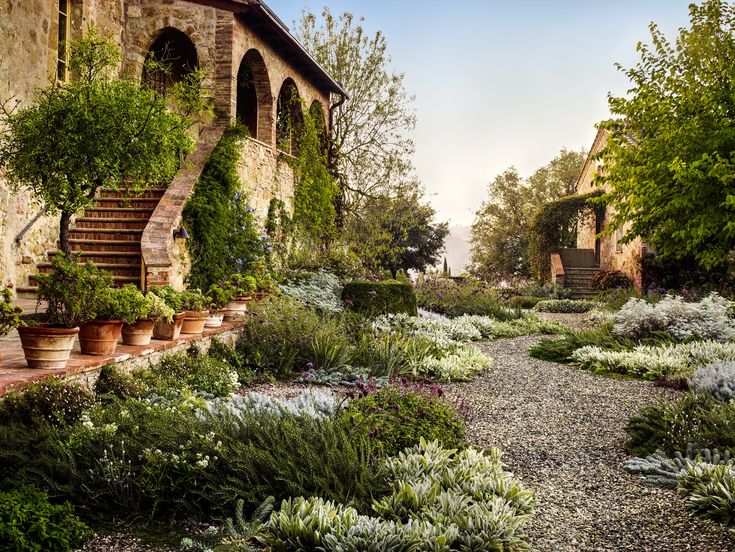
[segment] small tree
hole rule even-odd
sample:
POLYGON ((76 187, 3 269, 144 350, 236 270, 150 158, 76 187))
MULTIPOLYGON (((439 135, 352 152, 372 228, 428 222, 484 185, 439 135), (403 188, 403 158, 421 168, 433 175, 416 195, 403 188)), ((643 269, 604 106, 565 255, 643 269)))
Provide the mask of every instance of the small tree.
POLYGON ((201 98, 197 91, 201 75, 196 72, 172 90, 172 98, 186 104, 178 114, 167 108, 167 98, 138 82, 118 79, 113 76, 120 59, 120 52, 112 42, 93 28, 72 45, 70 59, 72 82, 63 86, 52 84, 41 91, 35 104, 18 110, 10 106, 10 100, 0 104, 0 116, 7 129, 0 137, 0 166, 13 189, 25 187, 32 191, 50 214, 60 214, 59 243, 63 253, 71 253, 68 234, 71 217, 91 204, 99 188, 105 186, 115 189, 125 180, 140 188, 170 180, 178 169, 181 155, 192 147, 192 141, 186 132, 190 125, 193 106, 199 105, 201 98))

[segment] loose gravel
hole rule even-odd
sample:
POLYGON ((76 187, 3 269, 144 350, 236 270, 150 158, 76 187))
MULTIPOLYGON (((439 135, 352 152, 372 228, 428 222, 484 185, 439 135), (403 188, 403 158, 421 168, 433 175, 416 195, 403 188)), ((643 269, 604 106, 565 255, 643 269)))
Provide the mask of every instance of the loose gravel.
POLYGON ((538 502, 534 516, 528 527, 529 541, 533 551, 563 552, 574 551, 717 552, 735 550, 735 542, 720 525, 688 515, 675 491, 647 485, 642 479, 626 473, 621 466, 626 456, 622 446, 625 438, 624 427, 629 417, 644 405, 654 403, 659 397, 673 397, 675 392, 654 387, 651 383, 600 377, 581 370, 531 358, 526 351, 540 338, 523 337, 483 343, 480 348, 495 360, 493 366, 473 382, 448 386, 448 393, 465 401, 474 414, 470 424, 470 440, 481 447, 497 446, 503 450, 505 464, 534 492, 538 502))

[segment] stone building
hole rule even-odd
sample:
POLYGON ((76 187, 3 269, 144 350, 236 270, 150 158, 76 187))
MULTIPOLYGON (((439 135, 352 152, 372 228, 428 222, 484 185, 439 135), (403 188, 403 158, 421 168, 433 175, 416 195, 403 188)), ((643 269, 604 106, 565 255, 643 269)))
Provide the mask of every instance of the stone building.
MULTIPOLYGON (((598 270, 619 270, 629 277, 637 289, 641 289, 642 281, 641 259, 645 251, 645 244, 639 237, 628 243, 621 243, 621 239, 628 229, 627 225, 610 235, 600 235, 608 225, 614 212, 612 206, 606 206, 603 219, 599 219, 593 214, 581 217, 578 224, 577 249, 562 249, 556 254, 552 253, 552 281, 577 289, 580 295, 586 295, 585 288, 589 288, 589 282, 598 270)), ((595 177, 604 170, 604 166, 596 159, 597 155, 606 145, 607 133, 604 129, 599 129, 577 181, 577 193, 582 196, 598 189, 593 183, 595 177)))
MULTIPOLYGON (((173 182, 164 189, 122 201, 119 195, 104 192, 94 208, 77 217, 71 235, 74 250, 83 251, 84 257, 111 270, 119 282, 136 282, 143 286, 170 282, 181 286, 187 269, 187 257, 181 241, 174 238, 185 202, 208 157, 229 121, 238 119, 248 127, 251 137, 243 146, 238 172, 258 216, 264 217, 271 199, 276 196, 290 206, 294 189, 294 174, 286 159, 295 152, 289 125, 281 126, 285 110, 299 112, 303 104, 313 113, 320 113, 328 130, 334 103, 345 99, 345 91, 305 50, 262 0, 7 0, 0 4, 0 99, 15 98, 24 106, 33 101, 38 90, 54 82, 67 81, 68 43, 92 24, 116 41, 124 55, 119 74, 127 78, 143 80, 163 90, 197 66, 206 72, 205 87, 213 94, 216 118, 198 129, 196 148, 173 182), (148 74, 143 65, 148 56, 170 60, 170 72, 148 74), (296 94, 302 102, 288 101, 296 94)), ((33 274, 44 268, 49 253, 56 248, 58 220, 43 214, 28 192, 10 192, 0 173, 0 277, 2 285, 27 291, 33 274)), ((303 115, 291 111, 288 119, 303 115)))

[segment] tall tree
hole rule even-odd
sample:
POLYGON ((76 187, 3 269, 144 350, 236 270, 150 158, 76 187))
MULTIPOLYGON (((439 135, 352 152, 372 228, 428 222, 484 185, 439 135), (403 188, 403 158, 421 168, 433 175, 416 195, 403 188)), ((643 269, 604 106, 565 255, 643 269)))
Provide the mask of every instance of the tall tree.
POLYGON ((608 142, 601 155, 607 171, 598 179, 608 192, 604 198, 614 209, 607 231, 612 232, 630 222, 622 241, 629 241, 638 236, 645 238, 661 256, 678 259, 692 256, 706 269, 725 264, 735 247, 735 110, 735 5, 721 0, 708 0, 700 5, 690 5, 690 28, 682 28, 672 44, 654 23, 650 24, 651 44, 637 44, 641 60, 631 69, 618 68, 632 81, 629 91, 625 97, 610 96, 609 102, 614 118, 602 125, 608 132, 608 142))
POLYGON ((336 17, 326 7, 319 17, 306 9, 297 25, 296 35, 312 55, 349 93, 349 100, 334 109, 331 142, 332 167, 337 176, 340 191, 336 203, 338 224, 343 221, 348 213, 358 210, 369 199, 392 193, 398 188, 414 185, 411 158, 415 146, 406 133, 415 127, 415 115, 410 105, 413 100, 405 91, 403 74, 388 70, 390 60, 384 35, 380 31, 370 37, 361 26, 363 19, 356 19, 352 14, 344 13, 336 17))
POLYGON ((537 210, 544 204, 575 193, 577 179, 585 158, 585 152, 562 149, 556 157, 524 180, 513 166, 497 177, 488 185, 488 199, 476 213, 472 229, 470 273, 478 277, 490 281, 530 276, 528 253, 530 221, 537 210))

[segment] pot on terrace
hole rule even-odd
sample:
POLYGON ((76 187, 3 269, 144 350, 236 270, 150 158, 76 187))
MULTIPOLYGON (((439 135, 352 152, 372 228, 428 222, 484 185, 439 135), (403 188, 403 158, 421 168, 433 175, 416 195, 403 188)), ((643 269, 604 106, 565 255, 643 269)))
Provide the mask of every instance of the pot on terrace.
POLYGON ((156 320, 154 324, 153 337, 160 340, 175 340, 179 338, 186 314, 185 312, 181 312, 174 315, 172 322, 170 322, 160 319, 156 320))
POLYGON ((248 304, 253 298, 249 296, 244 296, 233 299, 225 305, 224 314, 224 321, 232 321, 241 320, 245 318, 248 311, 248 304))
POLYGON ((221 327, 225 316, 225 311, 221 310, 217 311, 210 311, 209 315, 206 320, 204 326, 207 328, 216 328, 221 327))
POLYGON ((27 364, 29 368, 53 369, 63 369, 67 363, 77 335, 80 331, 80 327, 68 328, 50 327, 44 323, 30 326, 22 326, 17 328, 26 359, 27 364))
POLYGON ((117 344, 120 339, 123 324, 123 320, 94 320, 80 326, 79 337, 81 351, 83 354, 101 356, 114 354, 117 344))
POLYGON ((145 346, 149 345, 153 335, 156 320, 152 318, 139 319, 135 324, 124 324, 122 328, 122 341, 124 345, 141 346, 145 346))
POLYGON ((190 310, 185 312, 185 314, 181 331, 182 334, 191 334, 198 335, 203 333, 206 321, 209 316, 209 310, 194 311, 190 310))

